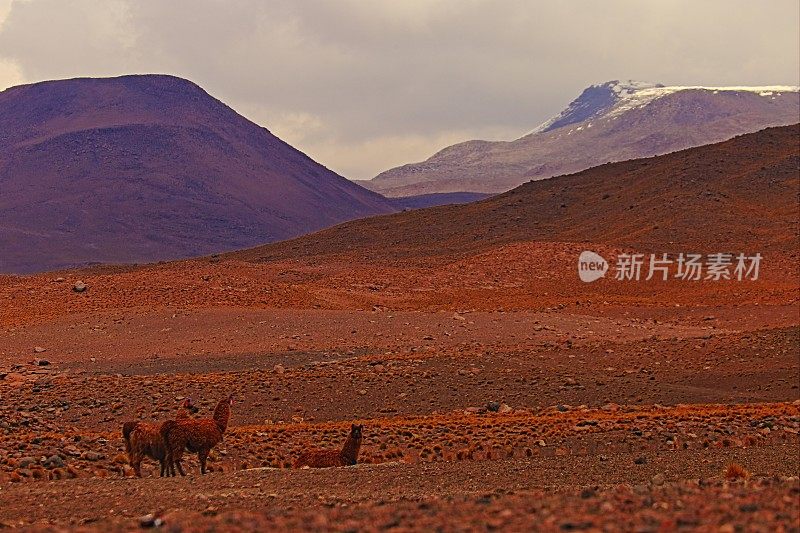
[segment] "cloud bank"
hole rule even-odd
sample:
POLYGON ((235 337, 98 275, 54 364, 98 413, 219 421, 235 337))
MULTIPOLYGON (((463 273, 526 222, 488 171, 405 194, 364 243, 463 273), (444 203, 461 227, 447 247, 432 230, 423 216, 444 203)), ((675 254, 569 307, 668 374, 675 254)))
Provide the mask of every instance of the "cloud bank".
POLYGON ((512 139, 528 131, 559 111, 587 85, 614 79, 637 79, 679 85, 798 85, 800 4, 795 0, 760 2, 733 0, 639 2, 633 0, 575 1, 481 0, 270 0, 169 0, 0 0, 0 88, 26 82, 83 76, 108 76, 132 73, 169 73, 191 79, 244 115, 266 127, 317 160, 351 179, 367 179, 392 166, 423 159, 449 144, 473 138, 512 139))

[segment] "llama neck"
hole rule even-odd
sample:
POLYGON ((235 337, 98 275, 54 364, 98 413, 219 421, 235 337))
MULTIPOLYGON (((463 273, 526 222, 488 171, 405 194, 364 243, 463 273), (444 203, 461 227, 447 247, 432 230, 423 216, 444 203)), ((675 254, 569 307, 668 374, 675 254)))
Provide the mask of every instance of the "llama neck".
POLYGON ((227 427, 230 415, 230 402, 226 399, 222 399, 217 405, 214 411, 213 418, 221 432, 224 433, 227 427))
POLYGON ((362 439, 360 438, 357 439, 349 435, 339 455, 349 464, 356 464, 357 458, 360 448, 362 439))

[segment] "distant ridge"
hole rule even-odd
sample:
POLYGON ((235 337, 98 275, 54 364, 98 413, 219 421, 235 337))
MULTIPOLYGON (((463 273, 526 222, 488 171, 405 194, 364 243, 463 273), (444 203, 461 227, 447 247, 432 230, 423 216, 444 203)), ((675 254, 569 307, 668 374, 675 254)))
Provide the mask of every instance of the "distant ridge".
POLYGON ((435 193, 416 196, 394 198, 390 198, 391 203, 401 209, 416 209, 432 207, 444 205, 463 204, 488 198, 492 194, 483 193, 456 192, 452 193, 435 193))
POLYGON ((441 259, 445 263, 506 244, 518 242, 588 242, 630 247, 657 252, 699 251, 703 252, 784 250, 797 253, 800 185, 800 124, 771 128, 725 141, 660 156, 602 165, 573 174, 527 183, 507 192, 476 203, 439 207, 353 221, 302 238, 234 253, 227 257, 253 261, 296 258, 300 256, 318 257, 321 262, 326 255, 354 254, 365 261, 387 262, 441 259))
POLYGON ((800 120, 800 93, 797 86, 721 87, 667 86, 644 82, 617 80, 588 87, 562 112, 519 139, 507 142, 470 141, 445 148, 423 162, 404 165, 384 172, 363 185, 391 197, 461 191, 496 193, 508 190, 525 182, 578 171, 608 162, 647 157, 720 141, 768 127, 793 124, 800 120))

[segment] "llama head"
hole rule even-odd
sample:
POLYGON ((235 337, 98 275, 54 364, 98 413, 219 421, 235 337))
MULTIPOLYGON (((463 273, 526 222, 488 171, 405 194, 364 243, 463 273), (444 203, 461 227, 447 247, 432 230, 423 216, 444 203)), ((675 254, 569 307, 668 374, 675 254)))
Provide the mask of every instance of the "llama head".
POLYGON ((183 401, 181 405, 184 409, 188 410, 190 413, 195 414, 199 411, 199 408, 195 405, 190 397, 186 397, 183 401))
POLYGON ((220 399, 215 408, 215 413, 221 412, 230 413, 231 407, 234 403, 234 399, 232 394, 227 396, 220 399))
POLYGON ((233 403, 233 394, 220 400, 215 407, 213 415, 213 418, 222 433, 226 430, 231 412, 231 407, 233 403))
POLYGON ((362 439, 362 437, 363 425, 352 424, 351 426, 351 430, 350 435, 351 437, 358 440, 362 439))

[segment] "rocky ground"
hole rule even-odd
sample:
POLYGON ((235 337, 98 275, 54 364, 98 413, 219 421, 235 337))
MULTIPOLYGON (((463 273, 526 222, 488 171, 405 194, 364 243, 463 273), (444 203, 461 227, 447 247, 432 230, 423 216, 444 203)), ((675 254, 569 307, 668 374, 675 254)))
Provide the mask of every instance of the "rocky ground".
POLYGON ((66 527, 90 531, 130 530, 158 526, 170 531, 268 530, 303 529, 345 531, 407 530, 412 529, 454 531, 467 529, 630 530, 652 531, 678 528, 723 531, 778 529, 788 531, 796 528, 800 487, 790 472, 797 467, 796 449, 719 450, 700 452, 648 453, 633 465, 620 455, 600 461, 590 457, 562 457, 456 463, 362 465, 334 470, 290 470, 256 469, 181 479, 78 480, 40 485, 33 484, 4 487, 0 494, 5 516, 4 526, 29 525, 30 529, 55 530, 66 527), (734 461, 746 464, 759 475, 745 479, 726 475, 725 464, 734 461), (585 487, 573 486, 569 481, 582 477, 585 487))
POLYGON ((522 242, 453 261, 420 264, 308 259, 254 263, 222 258, 131 268, 104 268, 0 280, 0 387, 0 524, 42 530, 77 529, 107 531, 157 527, 179 531, 316 529, 321 530, 618 530, 797 531, 800 460, 800 323, 793 255, 777 254, 761 281, 753 283, 624 285, 607 280, 587 287, 575 281, 574 258, 583 245, 522 242), (167 420, 187 396, 208 416, 217 400, 234 393, 233 415, 225 439, 212 453, 209 474, 200 478, 196 460, 189 459, 187 479, 156 479, 157 463, 146 462, 143 479, 133 479, 119 430, 126 420, 167 420), (338 447, 355 421, 366 425, 359 466, 301 472, 286 467, 307 446, 338 447), (536 276, 522 261, 538 261, 536 276), (73 290, 80 279, 87 290, 73 290))

